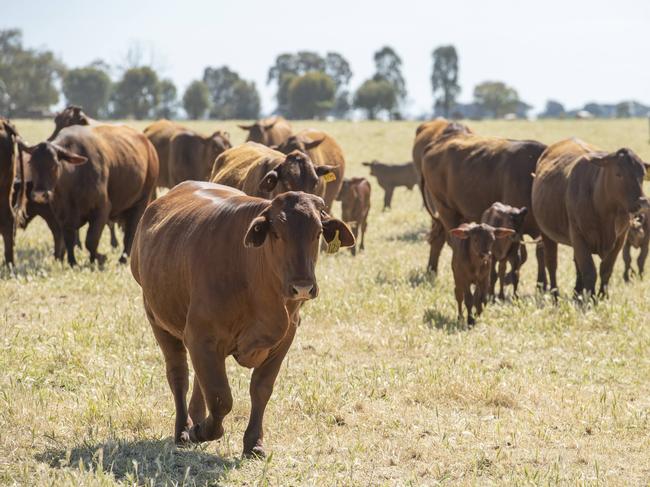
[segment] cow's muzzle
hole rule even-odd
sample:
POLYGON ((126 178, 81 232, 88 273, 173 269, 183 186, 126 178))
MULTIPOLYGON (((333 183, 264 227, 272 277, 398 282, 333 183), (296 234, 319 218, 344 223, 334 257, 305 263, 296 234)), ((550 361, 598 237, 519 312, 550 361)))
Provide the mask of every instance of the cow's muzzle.
POLYGON ((318 296, 318 287, 314 281, 310 280, 297 280, 293 281, 289 287, 290 291, 291 299, 298 300, 307 300, 315 298, 318 296))
POLYGON ((46 204, 50 202, 52 195, 52 191, 42 190, 33 190, 31 193, 31 199, 35 202, 41 204, 46 204))
POLYGON ((640 197, 636 202, 630 212, 632 213, 636 213, 642 210, 645 210, 650 209, 650 203, 646 197, 640 197))

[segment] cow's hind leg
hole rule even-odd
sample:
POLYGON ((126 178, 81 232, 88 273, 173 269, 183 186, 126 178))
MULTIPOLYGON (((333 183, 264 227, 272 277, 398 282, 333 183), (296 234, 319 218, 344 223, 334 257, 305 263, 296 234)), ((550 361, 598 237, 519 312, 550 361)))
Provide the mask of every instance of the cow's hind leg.
POLYGON ((428 272, 438 273, 438 264, 440 255, 446 241, 446 236, 444 227, 442 223, 438 218, 434 218, 432 222, 431 232, 430 233, 428 239, 430 246, 430 253, 427 268, 428 272))
MULTIPOLYGON (((559 291, 557 287, 557 266, 558 262, 557 257, 558 244, 549 238, 544 236, 543 239, 543 246, 540 254, 540 247, 537 248, 537 253, 538 261, 541 254, 542 255, 549 275, 549 282, 551 294, 556 301, 559 296, 559 291)), ((538 288, 540 284, 539 280, 540 276, 538 271, 538 288)), ((546 289, 546 284, 543 285, 542 289, 546 289)), ((547 280, 544 274, 544 282, 547 280)))
POLYGON ((116 224, 114 221, 110 221, 108 224, 109 229, 110 233, 110 244, 112 248, 116 248, 120 245, 119 244, 116 233, 116 224))
POLYGON ((624 269, 623 278, 625 282, 629 282, 631 267, 631 247, 630 243, 626 241, 624 245, 622 255, 624 263, 624 269))
POLYGON ((640 252, 637 259, 637 262, 639 278, 643 277, 645 262, 647 258, 648 254, 648 244, 644 243, 641 248, 640 252))
POLYGON ((198 376, 195 373, 193 384, 191 397, 189 407, 189 415, 193 423, 197 424, 203 421, 206 417, 206 411, 205 400, 198 380, 198 376))
POLYGON ((188 431, 192 424, 188 414, 186 399, 189 386, 189 373, 186 350, 181 340, 173 336, 158 326, 153 315, 149 309, 145 300, 145 309, 155 337, 163 353, 166 366, 166 374, 168 383, 173 395, 174 399, 176 414, 174 433, 174 439, 177 444, 181 443, 185 443, 189 441, 189 435, 188 431))
POLYGON ((262 365, 254 369, 251 379, 250 387, 251 405, 251 412, 248 425, 244 435, 243 455, 248 456, 264 456, 263 441, 263 418, 266 406, 273 391, 274 384, 284 358, 293 340, 296 327, 292 324, 281 342, 269 355, 262 365))

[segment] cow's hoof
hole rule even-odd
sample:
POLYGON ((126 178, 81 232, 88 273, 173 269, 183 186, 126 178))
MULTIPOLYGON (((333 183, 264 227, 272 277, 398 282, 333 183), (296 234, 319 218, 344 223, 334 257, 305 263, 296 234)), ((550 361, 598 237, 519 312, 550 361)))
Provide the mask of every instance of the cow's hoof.
POLYGON ((119 261, 119 263, 122 264, 126 264, 127 262, 127 257, 126 253, 124 253, 120 256, 119 261))
POLYGON ((175 441, 176 445, 180 447, 185 447, 190 445, 191 443, 189 431, 185 430, 179 436, 175 441))
POLYGON ((266 454, 262 445, 256 445, 252 450, 246 451, 243 452, 243 457, 251 459, 262 459, 266 457, 266 454))

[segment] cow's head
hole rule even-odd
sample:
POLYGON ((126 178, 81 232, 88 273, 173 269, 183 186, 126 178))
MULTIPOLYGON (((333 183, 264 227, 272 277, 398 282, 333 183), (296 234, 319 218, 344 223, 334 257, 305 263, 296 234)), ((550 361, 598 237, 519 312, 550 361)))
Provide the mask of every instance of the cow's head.
POLYGON ((334 167, 325 165, 319 166, 315 166, 308 155, 299 151, 293 151, 266 173, 259 184, 260 190, 268 193, 277 194, 288 191, 303 191, 309 193, 316 193, 320 178, 334 171, 334 167))
POLYGON ((374 160, 370 162, 362 162, 362 165, 370 168, 370 174, 373 176, 377 176, 377 169, 379 164, 380 164, 378 160, 374 160))
POLYGON ((60 131, 64 128, 75 125, 90 125, 90 119, 83 111, 81 107, 72 105, 67 107, 56 115, 54 120, 55 124, 55 128, 53 134, 46 140, 50 141, 54 140, 60 131))
POLYGON ((270 201, 267 207, 251 221, 244 238, 244 247, 262 247, 272 272, 281 284, 283 296, 291 300, 305 300, 315 298, 318 294, 318 287, 315 274, 315 269, 319 248, 319 241, 321 234, 328 243, 338 239, 343 247, 354 246, 354 238, 348 227, 341 221, 332 217, 325 212, 325 205, 320 197, 302 192, 291 192, 281 193, 270 201))
POLYGON ((232 147, 228 132, 216 131, 208 137, 203 137, 202 141, 204 153, 204 159, 207 163, 208 173, 217 157, 222 153, 232 147))
POLYGON ((641 212, 633 215, 630 219, 630 226, 628 232, 628 240, 633 247, 637 248, 641 247, 646 235, 645 225, 647 216, 646 212, 641 212))
POLYGON ((484 264, 489 262, 491 258, 493 245, 496 239, 501 239, 510 237, 516 234, 513 229, 500 227, 496 228, 484 223, 479 224, 475 223, 464 224, 449 231, 452 236, 462 240, 469 240, 469 244, 470 256, 484 264))
POLYGON ((623 148, 613 153, 590 153, 585 156, 586 160, 602 168, 602 172, 600 176, 603 180, 605 191, 604 197, 610 202, 623 206, 627 212, 633 213, 650 207, 647 199, 644 195, 642 186, 648 165, 642 161, 633 151, 627 148, 623 148))
POLYGON ((288 154, 296 150, 304 153, 319 146, 324 141, 325 137, 317 138, 313 139, 303 135, 292 135, 281 144, 275 148, 281 152, 288 154))
POLYGON ((246 140, 259 143, 265 145, 269 145, 269 137, 268 132, 274 127, 277 122, 277 118, 269 120, 260 120, 248 125, 238 125, 239 128, 248 131, 248 136, 246 140))
POLYGON ((32 184, 31 198, 38 203, 48 203, 51 201, 64 164, 80 165, 84 163, 88 160, 85 156, 79 155, 54 143, 46 141, 31 147, 22 147, 31 156, 29 162, 31 168, 32 184))

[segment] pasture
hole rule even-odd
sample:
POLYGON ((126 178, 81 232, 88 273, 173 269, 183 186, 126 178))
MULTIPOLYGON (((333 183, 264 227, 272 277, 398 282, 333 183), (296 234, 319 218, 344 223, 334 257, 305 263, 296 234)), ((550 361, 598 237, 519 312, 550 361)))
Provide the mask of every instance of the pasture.
MULTIPOLYGON (((87 252, 76 252, 81 266, 73 270, 53 260, 51 237, 42 219, 18 233, 16 271, 1 270, 0 379, 0 483, 27 485, 339 485, 580 484, 647 485, 650 481, 650 289, 648 280, 624 284, 620 257, 611 282, 609 300, 580 310, 570 298, 575 274, 570 249, 561 247, 559 273, 561 299, 555 307, 548 296, 536 294, 534 251, 522 270, 521 300, 488 306, 473 329, 457 322, 449 248, 444 249, 436 279, 426 275, 428 218, 417 190, 396 189, 392 211, 381 212, 383 193, 361 161, 403 162, 409 160, 416 122, 295 122, 293 128, 317 127, 329 132, 341 145, 346 155, 348 176, 366 175, 374 186, 365 251, 353 258, 348 251, 321 256, 317 271, 321 295, 304 306, 302 324, 282 368, 265 417, 266 460, 241 460, 242 438, 249 412, 248 381, 251 373, 228 358, 228 371, 234 399, 233 410, 224 422, 226 434, 220 441, 178 450, 171 439, 175 407, 165 377, 163 358, 143 313, 140 291, 127 266, 118 265, 119 251, 110 248, 106 229, 100 247, 110 258, 103 271, 89 265, 87 252)), ((548 144, 574 134, 611 151, 626 145, 650 162, 647 120, 618 120, 608 121, 469 122, 476 133, 537 139, 548 144)), ((52 122, 16 120, 17 129, 31 143, 42 140, 52 132, 52 122)), ((205 122, 186 124, 208 133, 215 127, 228 129, 235 145, 246 136, 234 123, 205 122)))

